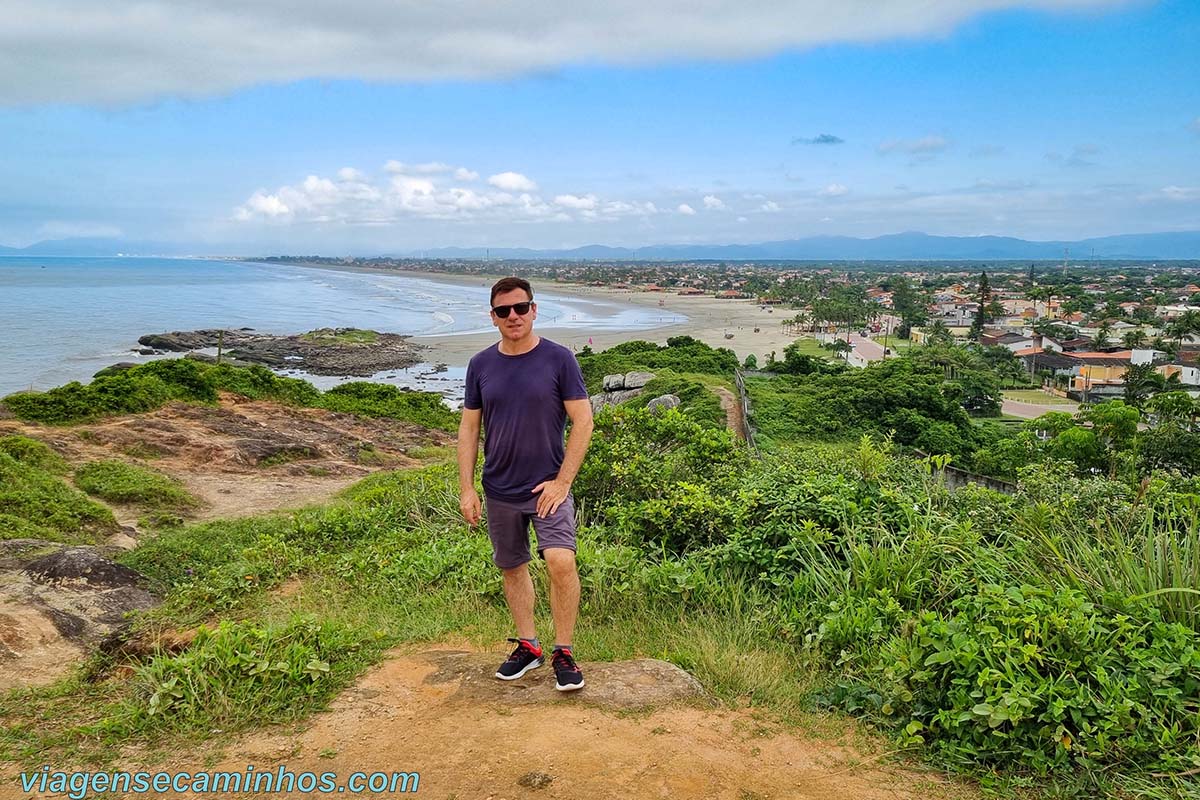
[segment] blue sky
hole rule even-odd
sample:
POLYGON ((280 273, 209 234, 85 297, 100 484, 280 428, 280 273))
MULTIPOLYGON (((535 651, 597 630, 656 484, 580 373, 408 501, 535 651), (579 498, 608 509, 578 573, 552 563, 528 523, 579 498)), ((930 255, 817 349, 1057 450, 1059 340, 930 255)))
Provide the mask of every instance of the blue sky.
POLYGON ((183 243, 211 252, 382 253, 451 245, 549 247, 697 242, 749 242, 828 234, 870 236, 909 230, 950 235, 1004 234, 1040 240, 1200 228, 1200 3, 1069 0, 846 0, 835 13, 817 2, 683 3, 581 2, 570 11, 536 0, 513 6, 466 0, 437 7, 372 0, 346 0, 323 11, 299 11, 277 0, 225 4, 119 0, 96 12, 85 0, 45 0, 0 39, 0 244, 18 246, 49 238, 104 236, 183 243))

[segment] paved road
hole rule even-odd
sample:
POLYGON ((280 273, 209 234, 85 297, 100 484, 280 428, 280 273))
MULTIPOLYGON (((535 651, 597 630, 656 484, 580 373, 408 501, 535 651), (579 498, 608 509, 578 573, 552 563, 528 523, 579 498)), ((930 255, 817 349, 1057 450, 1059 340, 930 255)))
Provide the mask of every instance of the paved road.
POLYGON ((1072 403, 1038 404, 1007 399, 1002 401, 1002 414, 1028 419, 1033 419, 1051 411, 1061 411, 1073 414, 1078 411, 1078 404, 1072 403))
POLYGON ((868 338, 852 333, 848 339, 854 348, 854 351, 867 361, 872 362, 882 360, 884 356, 884 348, 880 343, 868 338))

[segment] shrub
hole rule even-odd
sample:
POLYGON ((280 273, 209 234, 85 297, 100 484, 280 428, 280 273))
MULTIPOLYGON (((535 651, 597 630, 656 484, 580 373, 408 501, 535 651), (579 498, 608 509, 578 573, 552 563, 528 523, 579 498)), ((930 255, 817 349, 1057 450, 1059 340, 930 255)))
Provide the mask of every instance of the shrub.
POLYGON ((357 673, 368 657, 359 634, 341 625, 299 617, 281 625, 222 622, 214 629, 202 628, 186 652, 176 655, 158 655, 136 670, 133 697, 122 704, 115 715, 124 729, 198 731, 207 733, 211 728, 234 729, 254 723, 276 724, 295 719, 329 699, 357 673))
MULTIPOLYGON (((0 449, 0 539, 23 538, 37 538, 68 542, 91 542, 104 534, 115 532, 118 526, 110 510, 93 501, 52 473, 10 455, 6 449, 0 449)), ((32 454, 35 462, 44 456, 38 448, 18 443, 13 448, 26 455, 32 454)))
POLYGON ((111 502, 136 505, 146 509, 162 510, 192 508, 199 504, 198 500, 185 489, 179 481, 166 475, 118 460, 103 460, 82 465, 75 471, 75 483, 88 493, 111 502))
POLYGON ((957 600, 950 615, 922 612, 908 629, 886 646, 869 673, 881 688, 877 695, 865 685, 855 700, 955 762, 1002 765, 1043 774, 1065 767, 1101 768, 1115 766, 1174 769, 1196 757, 1200 720, 1192 709, 1200 696, 1200 650, 1190 629, 1158 621, 1154 614, 1114 615, 1093 605, 1078 591, 992 586, 957 600))

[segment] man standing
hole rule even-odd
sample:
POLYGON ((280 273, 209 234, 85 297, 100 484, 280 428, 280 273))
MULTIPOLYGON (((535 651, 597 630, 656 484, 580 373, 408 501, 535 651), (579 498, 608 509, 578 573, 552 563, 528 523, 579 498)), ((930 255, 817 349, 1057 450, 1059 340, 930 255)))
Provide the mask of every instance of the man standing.
POLYGON ((593 431, 591 406, 578 363, 569 349, 532 333, 537 310, 529 282, 512 276, 498 281, 491 289, 491 320, 500 332, 500 341, 475 355, 469 362, 457 450, 460 482, 460 508, 469 525, 480 522, 480 499, 473 482, 481 424, 485 432, 483 483, 494 563, 502 570, 505 596, 516 627, 515 649, 495 674, 501 680, 514 680, 544 663, 543 650, 536 634, 534 619, 535 595, 527 564, 531 561, 528 528, 531 521, 550 577, 550 601, 556 634, 552 657, 558 691, 571 691, 584 687, 583 675, 573 659, 571 645, 581 591, 575 562, 576 534, 571 485, 582 463, 593 431), (569 416, 573 426, 564 450, 565 421, 569 416))

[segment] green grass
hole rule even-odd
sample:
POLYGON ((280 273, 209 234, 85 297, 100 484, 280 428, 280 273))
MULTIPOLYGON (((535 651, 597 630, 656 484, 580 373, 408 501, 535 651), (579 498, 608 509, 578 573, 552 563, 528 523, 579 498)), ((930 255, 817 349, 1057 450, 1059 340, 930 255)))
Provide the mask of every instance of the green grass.
POLYGON ((1055 405, 1070 404, 1075 402, 1069 399, 1047 394, 1037 389, 1005 389, 1003 393, 1004 398, 1025 403, 1041 405, 1055 405))
POLYGON ((89 385, 73 382, 43 393, 29 391, 4 397, 2 403, 19 418, 51 425, 65 425, 96 420, 115 415, 152 411, 173 400, 215 405, 220 392, 228 392, 259 400, 269 400, 295 406, 321 408, 364 416, 385 417, 449 431, 457 430, 458 415, 446 407, 438 394, 400 390, 396 387, 355 381, 322 392, 303 380, 280 377, 260 365, 246 368, 208 364, 190 359, 161 359, 121 371, 102 370, 89 385))
MULTIPOLYGON (((842 361, 833 352, 821 346, 820 342, 813 338, 807 336, 796 339, 794 343, 800 355, 805 355, 823 359, 829 361, 842 361)), ((779 361, 783 359, 783 351, 776 353, 776 357, 779 361)), ((766 364, 765 357, 759 360, 759 364, 760 368, 766 364)))
POLYGON ((98 541, 118 528, 111 511, 66 483, 61 476, 67 469, 65 462, 42 443, 24 437, 11 436, 0 438, 0 539, 34 538, 60 542, 86 544, 98 541))
POLYGON ((380 335, 373 330, 351 329, 333 329, 326 328, 315 330, 302 335, 301 339, 311 343, 325 346, 338 345, 365 345, 377 343, 380 335))
POLYGON ((118 460, 104 460, 84 464, 77 468, 74 476, 76 485, 87 493, 113 503, 136 506, 144 510, 185 510, 199 505, 199 501, 185 489, 179 481, 164 474, 118 460))

